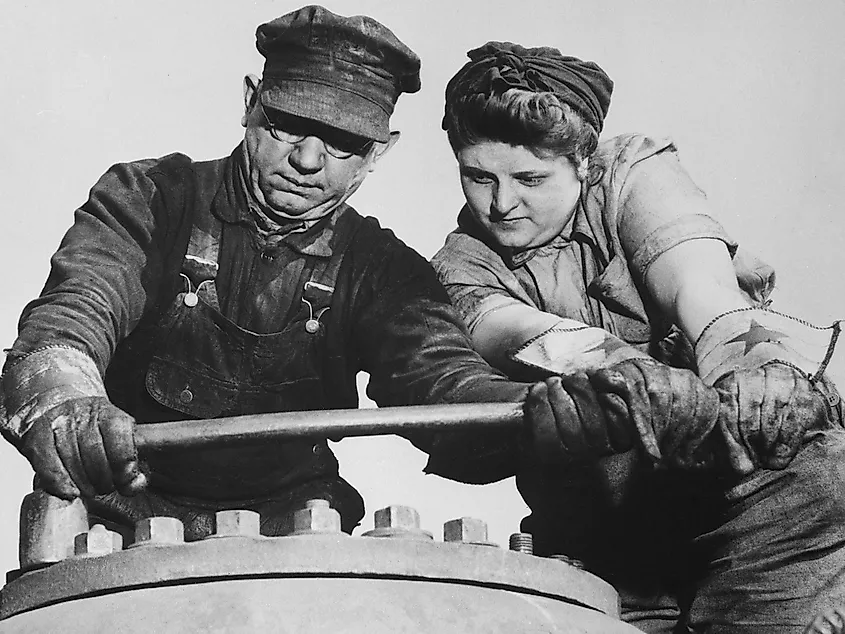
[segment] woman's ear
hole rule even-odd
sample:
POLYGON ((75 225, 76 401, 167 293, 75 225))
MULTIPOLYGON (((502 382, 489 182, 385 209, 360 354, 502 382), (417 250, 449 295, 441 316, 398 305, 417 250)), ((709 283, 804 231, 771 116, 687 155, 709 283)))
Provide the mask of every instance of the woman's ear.
POLYGON ((586 180, 589 173, 589 162, 588 158, 583 158, 577 166, 576 171, 577 177, 579 181, 583 182, 586 180))

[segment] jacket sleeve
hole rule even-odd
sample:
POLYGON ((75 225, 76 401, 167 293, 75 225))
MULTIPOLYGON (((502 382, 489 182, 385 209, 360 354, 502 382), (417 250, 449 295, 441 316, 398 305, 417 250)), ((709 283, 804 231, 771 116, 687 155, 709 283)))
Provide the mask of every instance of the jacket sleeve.
MULTIPOLYGON (((485 402, 523 402, 527 391, 527 385, 510 381, 492 368, 473 350, 465 326, 450 304, 447 296, 427 261, 397 240, 377 257, 371 257, 367 273, 363 276, 366 281, 355 299, 356 312, 354 340, 359 344, 359 353, 364 370, 370 373, 368 395, 380 406, 485 402)), ((428 472, 466 482, 490 482, 514 475, 519 452, 521 429, 475 429, 460 432, 415 435, 408 439, 429 454, 428 472)))
POLYGON ((51 271, 40 296, 25 307, 19 322, 19 336, 7 354, 2 380, 2 406, 0 410, 0 428, 13 439, 21 437, 41 414, 64 400, 78 396, 105 395, 102 377, 117 345, 136 326, 157 288, 161 266, 157 235, 164 230, 154 212, 158 190, 147 174, 154 161, 113 166, 93 187, 86 203, 76 211, 74 221, 51 260, 51 271))
POLYGON ((157 192, 155 184, 146 174, 151 162, 115 165, 92 188, 87 202, 76 211, 74 221, 51 260, 51 271, 40 296, 25 307, 19 322, 19 335, 9 353, 7 364, 38 349, 49 347, 68 347, 77 349, 93 359, 102 374, 117 344, 137 325, 147 303, 157 290, 161 260, 156 248, 156 235, 161 231, 153 212, 157 192))

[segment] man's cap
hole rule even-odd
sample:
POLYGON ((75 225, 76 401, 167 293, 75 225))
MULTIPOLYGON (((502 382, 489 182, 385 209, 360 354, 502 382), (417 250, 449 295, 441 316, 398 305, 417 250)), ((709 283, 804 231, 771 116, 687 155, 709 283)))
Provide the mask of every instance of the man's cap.
POLYGON ((256 34, 256 47, 265 58, 261 99, 264 106, 296 116, 310 119, 359 136, 385 143, 389 138, 389 118, 401 92, 413 93, 420 89, 420 61, 417 55, 384 26, 368 16, 339 16, 320 6, 313 5, 304 7, 258 27, 256 34))

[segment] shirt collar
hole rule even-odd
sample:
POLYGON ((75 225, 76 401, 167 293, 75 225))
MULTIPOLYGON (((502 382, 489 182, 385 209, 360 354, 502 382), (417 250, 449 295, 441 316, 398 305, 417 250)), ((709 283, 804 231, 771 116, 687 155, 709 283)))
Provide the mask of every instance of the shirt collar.
POLYGON ((345 203, 324 217, 311 222, 295 222, 283 225, 276 223, 262 212, 247 185, 245 147, 242 141, 235 149, 229 157, 223 185, 214 199, 213 212, 222 222, 244 225, 258 241, 271 248, 285 246, 300 254, 321 257, 330 257, 333 252, 335 229, 338 222, 349 208, 345 203))

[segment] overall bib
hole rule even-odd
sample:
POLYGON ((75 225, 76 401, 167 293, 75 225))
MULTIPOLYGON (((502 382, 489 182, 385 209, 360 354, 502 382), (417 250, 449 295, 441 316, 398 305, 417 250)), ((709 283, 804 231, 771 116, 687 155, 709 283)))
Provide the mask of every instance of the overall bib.
MULTIPOLYGON (((342 256, 351 236, 342 236, 329 259, 306 256, 297 264, 298 284, 290 289, 296 295, 283 330, 263 335, 242 328, 221 313, 215 284, 222 223, 202 207, 196 218, 182 266, 174 285, 175 297, 153 326, 144 328, 127 344, 137 353, 126 356, 142 363, 122 365, 135 378, 122 378, 123 384, 144 382, 134 397, 114 398, 116 404, 130 412, 140 424, 168 420, 221 417, 272 412, 324 409, 332 405, 331 395, 326 393, 323 376, 328 313, 342 256)), ((310 498, 325 498, 341 513, 343 529, 350 533, 363 516, 363 499, 338 473, 338 466, 325 438, 290 440, 265 441, 255 446, 145 452, 142 458, 149 468, 149 489, 133 498, 113 493, 88 501, 89 514, 118 528, 128 526, 149 515, 172 515, 184 521, 186 539, 198 539, 212 532, 214 511, 229 508, 251 509, 262 513, 262 534, 279 536, 292 530, 292 514, 310 498)))

